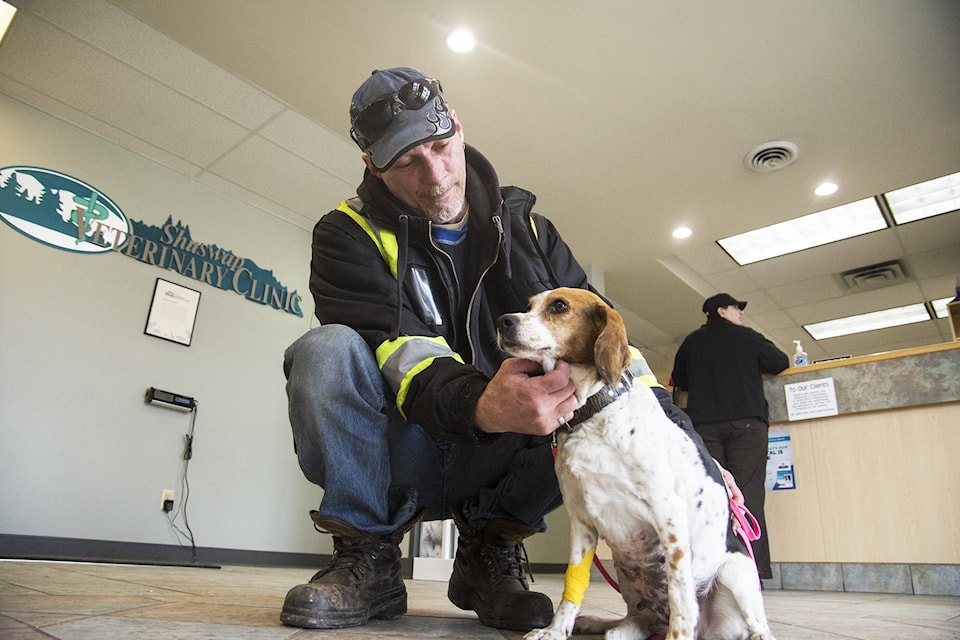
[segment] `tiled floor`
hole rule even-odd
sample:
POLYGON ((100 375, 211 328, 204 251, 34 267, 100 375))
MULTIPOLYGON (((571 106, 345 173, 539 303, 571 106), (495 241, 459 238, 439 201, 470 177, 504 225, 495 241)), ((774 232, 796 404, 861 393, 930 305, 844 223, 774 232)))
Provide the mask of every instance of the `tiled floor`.
MULTIPOLYGON (((54 638, 63 640, 252 639, 327 637, 348 640, 402 638, 518 640, 523 634, 495 630, 482 626, 471 613, 460 611, 446 600, 446 583, 408 580, 409 614, 394 621, 375 621, 362 627, 332 631, 308 631, 281 626, 278 615, 286 590, 310 577, 312 569, 225 566, 221 569, 6 561, 0 563, 0 638, 7 640, 54 638)), ((778 640, 923 640, 960 638, 960 598, 951 597, 791 591, 765 591, 766 610, 778 640)), ((603 582, 593 583, 586 594, 585 612, 617 618, 624 608, 618 594, 603 582)), ((558 601, 562 585, 562 576, 538 576, 534 587, 558 601)))

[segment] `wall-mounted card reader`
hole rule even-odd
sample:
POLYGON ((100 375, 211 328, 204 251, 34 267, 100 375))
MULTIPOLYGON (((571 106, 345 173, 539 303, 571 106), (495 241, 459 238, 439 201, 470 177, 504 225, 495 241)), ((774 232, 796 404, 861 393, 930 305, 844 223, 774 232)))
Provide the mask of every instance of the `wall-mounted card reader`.
POLYGON ((193 411, 197 404, 194 398, 150 387, 146 390, 145 399, 146 403, 187 411, 193 411))

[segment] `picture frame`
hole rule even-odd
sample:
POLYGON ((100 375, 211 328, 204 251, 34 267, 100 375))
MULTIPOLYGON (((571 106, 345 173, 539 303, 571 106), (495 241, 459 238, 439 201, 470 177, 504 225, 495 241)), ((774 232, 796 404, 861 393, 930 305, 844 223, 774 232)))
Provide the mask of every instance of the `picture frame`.
POLYGON ((144 332, 145 334, 187 346, 191 345, 200 300, 201 292, 158 277, 156 281, 144 332))

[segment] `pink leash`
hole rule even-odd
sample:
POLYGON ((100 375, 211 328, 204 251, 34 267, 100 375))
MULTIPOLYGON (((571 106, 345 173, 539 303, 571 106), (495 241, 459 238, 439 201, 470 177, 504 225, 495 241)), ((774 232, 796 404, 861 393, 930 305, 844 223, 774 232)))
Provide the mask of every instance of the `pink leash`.
POLYGON ((742 504, 736 502, 731 499, 730 502, 732 514, 739 524, 740 527, 737 533, 743 540, 751 559, 755 562, 755 556, 750 543, 759 539, 761 535, 761 529, 756 519, 750 511, 742 504))

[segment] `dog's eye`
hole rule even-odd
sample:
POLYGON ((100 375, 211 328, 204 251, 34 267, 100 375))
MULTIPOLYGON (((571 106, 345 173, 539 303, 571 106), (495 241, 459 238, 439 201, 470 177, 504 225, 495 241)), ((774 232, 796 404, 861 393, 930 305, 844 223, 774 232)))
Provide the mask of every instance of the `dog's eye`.
POLYGON ((554 299, 550 304, 548 308, 548 312, 555 314, 559 314, 567 312, 569 310, 569 306, 567 302, 563 299, 554 299))

